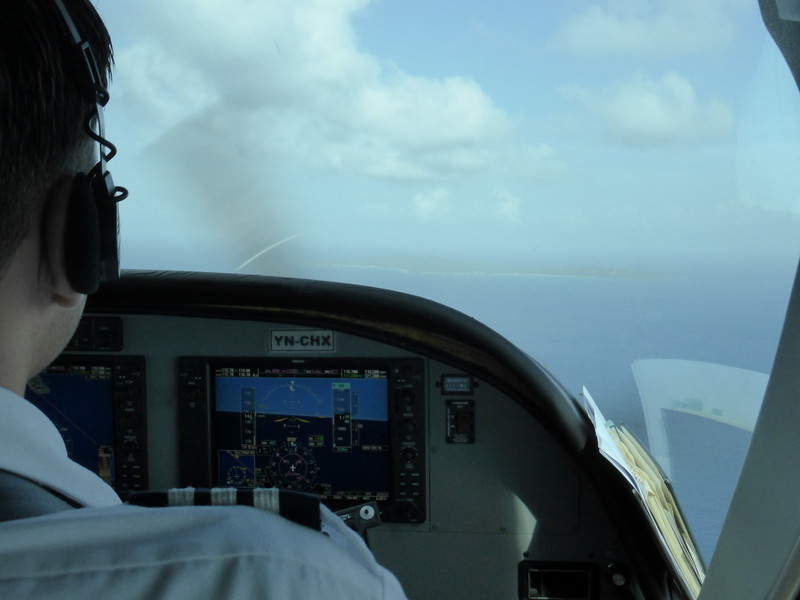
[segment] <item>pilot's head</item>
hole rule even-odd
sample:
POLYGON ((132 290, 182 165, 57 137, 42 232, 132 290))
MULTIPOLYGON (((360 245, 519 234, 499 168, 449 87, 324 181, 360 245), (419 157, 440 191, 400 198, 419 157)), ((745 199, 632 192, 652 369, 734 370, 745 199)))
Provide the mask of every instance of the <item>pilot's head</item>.
POLYGON ((65 343, 81 312, 86 286, 69 275, 68 256, 70 240, 86 237, 85 232, 73 233, 73 191, 77 173, 91 173, 98 162, 101 145, 91 137, 90 130, 97 128, 97 91, 107 87, 112 59, 110 36, 89 0, 1 0, 0 5, 0 385, 10 386, 7 371, 31 371, 43 367, 65 343), (93 54, 97 83, 92 84, 84 55, 93 54), (91 52, 77 50, 76 38, 87 42, 91 52))

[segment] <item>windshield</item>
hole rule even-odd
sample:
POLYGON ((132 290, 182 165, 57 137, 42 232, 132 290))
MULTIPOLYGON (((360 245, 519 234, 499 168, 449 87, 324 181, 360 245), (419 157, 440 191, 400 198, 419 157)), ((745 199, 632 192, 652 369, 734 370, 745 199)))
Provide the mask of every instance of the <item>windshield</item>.
POLYGON ((671 480, 706 561, 710 560, 746 449, 771 365, 800 248, 798 232, 800 108, 796 86, 762 23, 756 0, 660 0, 449 2, 343 0, 187 2, 97 0, 115 41, 117 71, 106 119, 108 134, 121 151, 111 166, 117 182, 131 190, 121 207, 123 267, 256 273, 360 283, 409 292, 448 304, 491 326, 549 368, 577 397, 585 384, 605 415, 645 441, 671 480))

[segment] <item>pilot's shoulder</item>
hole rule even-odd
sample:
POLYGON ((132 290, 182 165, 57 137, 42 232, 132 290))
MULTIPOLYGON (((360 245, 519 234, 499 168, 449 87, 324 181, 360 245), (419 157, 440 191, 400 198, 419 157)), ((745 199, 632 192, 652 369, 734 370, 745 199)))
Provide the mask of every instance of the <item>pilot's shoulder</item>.
POLYGON ((252 598, 256 597, 405 598, 395 577, 379 565, 359 540, 323 514, 323 533, 256 509, 245 507, 204 507, 147 509, 125 506, 70 511, 42 517, 8 522, 0 525, 0 594, 7 598, 18 592, 39 598, 62 597, 72 588, 81 590, 83 597, 101 597, 113 586, 115 597, 132 597, 252 598))

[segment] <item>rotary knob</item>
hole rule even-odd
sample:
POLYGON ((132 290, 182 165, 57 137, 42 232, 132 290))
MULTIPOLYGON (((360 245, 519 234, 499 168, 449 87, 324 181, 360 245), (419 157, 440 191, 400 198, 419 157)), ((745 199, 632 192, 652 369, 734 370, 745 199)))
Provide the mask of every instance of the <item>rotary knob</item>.
POLYGON ((412 447, 404 447, 401 453, 402 458, 407 462, 413 461, 417 456, 417 450, 412 447))

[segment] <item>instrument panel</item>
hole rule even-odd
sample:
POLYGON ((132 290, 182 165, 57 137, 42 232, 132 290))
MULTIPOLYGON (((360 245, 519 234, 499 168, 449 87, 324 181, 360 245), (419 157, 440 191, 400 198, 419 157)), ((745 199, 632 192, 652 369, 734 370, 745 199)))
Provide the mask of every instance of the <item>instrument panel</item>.
MULTIPOLYGON (((379 561, 399 577, 409 598, 598 598, 639 597, 650 576, 637 576, 627 532, 621 532, 602 489, 573 445, 577 434, 560 436, 542 415, 560 414, 551 408, 532 409, 502 386, 514 379, 506 364, 465 360, 477 345, 440 336, 418 343, 394 321, 380 325, 380 332, 334 319, 281 314, 279 319, 237 312, 225 307, 180 310, 142 304, 135 306, 101 297, 88 311, 70 348, 30 386, 30 395, 54 420, 77 459, 109 481, 124 498, 128 492, 190 486, 273 486, 315 493, 335 511, 368 501, 377 501, 383 523, 369 532, 369 542, 379 561), (58 398, 72 398, 78 409, 71 415, 58 398)), ((531 387, 529 400, 534 404, 541 391, 531 387)))

